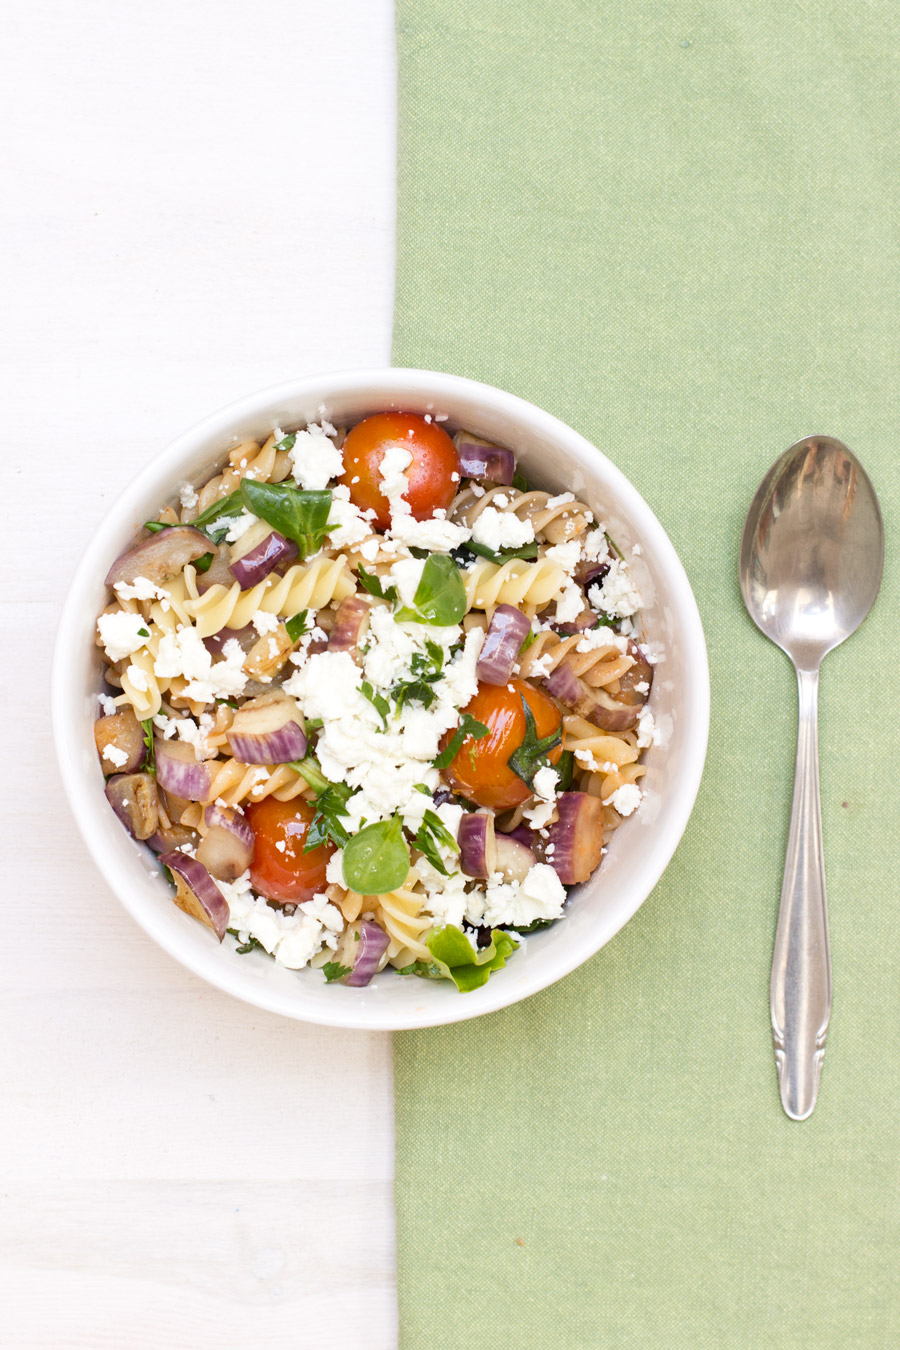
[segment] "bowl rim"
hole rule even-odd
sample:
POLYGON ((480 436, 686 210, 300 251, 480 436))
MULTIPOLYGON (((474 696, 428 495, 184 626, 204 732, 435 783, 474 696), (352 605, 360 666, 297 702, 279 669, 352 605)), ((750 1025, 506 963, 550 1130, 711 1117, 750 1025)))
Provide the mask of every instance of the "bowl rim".
POLYGON ((520 396, 464 376, 415 368, 380 366, 307 375, 262 388, 227 403, 190 426, 144 464, 108 508, 76 566, 61 609, 51 668, 51 716, 57 760, 70 809, 94 864, 126 910, 160 947, 205 982, 255 1007, 314 1024, 361 1030, 409 1030, 450 1024, 498 1011, 545 989, 586 962, 619 932, 647 899, 667 867, 685 831, 700 785, 708 746, 710 707, 709 663, 701 618, 689 579, 671 540, 647 502, 616 464, 570 425, 520 396), (226 434, 245 419, 263 415, 270 404, 307 397, 335 398, 364 391, 396 398, 398 385, 405 395, 431 398, 436 405, 456 392, 512 417, 524 418, 534 430, 553 440, 571 459, 602 464, 616 499, 631 518, 648 550, 661 562, 681 608, 677 619, 692 653, 692 678, 685 690, 684 713, 693 729, 685 745, 678 790, 664 842, 661 838, 635 899, 595 934, 599 940, 556 957, 508 988, 503 979, 492 980, 475 994, 426 1004, 408 1016, 336 1000, 333 1011, 296 1008, 275 985, 245 981, 233 963, 220 960, 218 947, 202 959, 193 951, 177 949, 154 921, 153 911, 132 892, 127 869, 110 851, 105 836, 107 821, 97 809, 104 796, 85 791, 84 773, 67 728, 71 696, 65 680, 73 643, 80 641, 78 597, 105 566, 124 519, 163 469, 177 478, 178 465, 205 440, 226 434))

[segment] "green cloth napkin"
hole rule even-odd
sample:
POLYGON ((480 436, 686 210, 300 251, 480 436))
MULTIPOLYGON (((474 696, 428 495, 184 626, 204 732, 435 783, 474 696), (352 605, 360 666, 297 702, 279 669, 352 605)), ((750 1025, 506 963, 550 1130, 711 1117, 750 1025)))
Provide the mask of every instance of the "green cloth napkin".
POLYGON ((513 390, 573 424, 623 469, 657 513, 685 563, 707 628, 714 705, 708 763, 696 809, 674 861, 635 919, 601 953, 561 983, 513 1008, 470 1023, 396 1036, 397 1199, 402 1347, 556 1348, 895 1347, 900 1343, 900 939, 896 794, 897 576, 891 538, 898 512, 900 268, 900 10, 894 0, 617 4, 591 0, 397 0, 400 85, 398 253, 394 363, 458 372, 513 390), (744 513, 766 468, 790 443, 813 431, 839 436, 857 452, 878 489, 888 527, 887 568, 879 602, 863 629, 824 663, 821 704, 821 768, 835 1001, 817 1110, 808 1123, 791 1123, 781 1111, 769 1025, 768 984, 790 804, 796 718, 795 680, 787 660, 754 629, 741 606, 735 563, 744 513))

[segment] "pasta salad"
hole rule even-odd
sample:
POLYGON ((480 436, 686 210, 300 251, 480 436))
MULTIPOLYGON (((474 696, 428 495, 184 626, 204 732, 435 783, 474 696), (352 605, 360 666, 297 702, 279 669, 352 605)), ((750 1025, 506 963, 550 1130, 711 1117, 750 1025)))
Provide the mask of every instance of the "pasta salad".
POLYGON ((106 575, 112 598, 96 623, 107 683, 94 733, 109 802, 128 832, 154 850, 172 885, 174 903, 243 953, 259 948, 290 969, 316 967, 331 981, 361 988, 387 966, 401 975, 450 980, 463 992, 481 986, 536 931, 563 917, 569 887, 584 881, 600 866, 610 835, 641 803, 642 754, 655 735, 648 702, 654 670, 638 626, 639 600, 624 559, 590 509, 571 494, 532 489, 518 471, 514 452, 459 428, 452 437, 440 417, 388 412, 370 415, 347 430, 322 422, 236 446, 208 482, 186 484, 106 575))

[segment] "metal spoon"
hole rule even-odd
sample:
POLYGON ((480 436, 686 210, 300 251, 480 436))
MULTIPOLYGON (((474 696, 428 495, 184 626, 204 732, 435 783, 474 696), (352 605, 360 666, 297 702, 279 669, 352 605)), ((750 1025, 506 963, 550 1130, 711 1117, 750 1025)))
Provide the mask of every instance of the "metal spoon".
POLYGON ((798 674, 799 722, 792 810, 770 988, 770 1003, 777 1069, 783 1106, 790 1119, 805 1120, 815 1107, 831 1006, 831 977, 818 772, 817 717, 818 672, 823 657, 855 631, 870 610, 881 584, 884 544, 882 518, 876 494, 859 461, 843 443, 827 436, 811 436, 793 445, 772 466, 755 495, 745 523, 740 549, 740 583, 745 604, 756 625, 790 657, 798 674))

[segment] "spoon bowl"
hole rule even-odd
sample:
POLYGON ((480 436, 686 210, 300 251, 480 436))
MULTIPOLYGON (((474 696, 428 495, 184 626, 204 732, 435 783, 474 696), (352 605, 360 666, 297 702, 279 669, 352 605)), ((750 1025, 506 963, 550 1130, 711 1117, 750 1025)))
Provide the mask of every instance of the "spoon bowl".
POLYGON ((831 982, 817 749, 817 695, 819 667, 824 656, 856 631, 875 601, 882 577, 884 544, 883 525, 877 496, 861 464, 845 445, 832 437, 810 436, 790 447, 769 470, 751 503, 740 544, 740 583, 745 605, 758 628, 791 658, 798 677, 799 717, 793 802, 770 988, 770 1007, 782 1104, 790 1119, 805 1120, 815 1107, 831 1007, 831 982))

